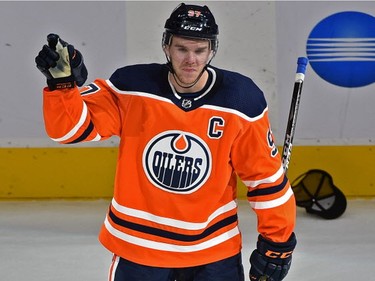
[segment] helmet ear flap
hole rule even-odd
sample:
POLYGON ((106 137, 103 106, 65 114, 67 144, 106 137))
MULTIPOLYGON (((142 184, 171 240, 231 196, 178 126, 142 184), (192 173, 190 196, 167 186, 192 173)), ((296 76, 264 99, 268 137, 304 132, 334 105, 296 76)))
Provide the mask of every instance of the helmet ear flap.
POLYGON ((168 62, 170 62, 170 58, 169 51, 167 48, 168 45, 169 47, 171 42, 172 36, 173 35, 166 31, 166 32, 163 33, 162 42, 162 48, 166 57, 168 62))
POLYGON ((163 31, 162 42, 162 46, 164 49, 166 45, 170 45, 171 40, 172 36, 172 34, 170 32, 166 31, 164 33, 163 31))
POLYGON ((218 48, 219 42, 219 41, 217 38, 215 39, 210 40, 210 42, 211 46, 210 46, 212 51, 216 54, 218 48))

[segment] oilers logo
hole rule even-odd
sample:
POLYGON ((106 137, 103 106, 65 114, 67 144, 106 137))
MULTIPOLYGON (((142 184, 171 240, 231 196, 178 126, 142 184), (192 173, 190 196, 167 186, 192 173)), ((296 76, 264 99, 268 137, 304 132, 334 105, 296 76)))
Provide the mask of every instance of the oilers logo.
POLYGON ((143 168, 150 182, 155 186, 166 191, 177 193, 191 193, 196 191, 206 182, 210 175, 211 171, 211 153, 205 142, 195 135, 186 132, 178 131, 166 131, 154 137, 147 145, 143 154, 143 168))

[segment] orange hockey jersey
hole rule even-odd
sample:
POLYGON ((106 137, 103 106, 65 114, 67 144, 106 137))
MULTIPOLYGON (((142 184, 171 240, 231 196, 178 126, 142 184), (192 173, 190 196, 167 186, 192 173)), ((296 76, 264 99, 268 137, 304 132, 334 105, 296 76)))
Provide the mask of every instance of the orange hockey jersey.
POLYGON ((103 140, 113 136, 120 136, 120 143, 113 198, 99 236, 101 243, 109 250, 119 256, 140 264, 163 267, 186 267, 209 263, 235 255, 241 251, 241 237, 238 225, 236 196, 237 178, 241 179, 248 189, 248 201, 258 217, 258 230, 264 237, 277 242, 286 242, 293 231, 295 223, 295 201, 289 182, 284 174, 280 156, 275 145, 268 118, 268 109, 263 93, 250 79, 236 73, 209 66, 210 80, 202 91, 193 95, 177 93, 168 79, 168 68, 161 64, 129 66, 119 69, 107 80, 98 79, 79 90, 78 88, 52 91, 44 89, 44 114, 46 131, 53 140, 64 144, 103 140))

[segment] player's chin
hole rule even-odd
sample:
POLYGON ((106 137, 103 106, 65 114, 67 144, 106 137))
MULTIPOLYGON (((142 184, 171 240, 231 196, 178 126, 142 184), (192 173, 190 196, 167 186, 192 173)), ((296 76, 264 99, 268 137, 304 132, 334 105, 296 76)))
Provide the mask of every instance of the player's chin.
POLYGON ((190 84, 194 82, 195 82, 198 77, 197 73, 193 72, 195 73, 183 73, 185 74, 181 76, 181 82, 185 83, 186 84, 190 84))

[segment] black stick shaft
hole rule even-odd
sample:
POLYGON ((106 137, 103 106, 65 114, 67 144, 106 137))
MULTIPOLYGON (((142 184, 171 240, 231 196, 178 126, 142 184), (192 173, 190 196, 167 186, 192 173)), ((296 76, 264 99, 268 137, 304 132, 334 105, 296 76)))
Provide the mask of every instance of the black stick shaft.
POLYGON ((295 80, 292 97, 286 131, 284 141, 282 157, 282 162, 284 169, 286 175, 288 168, 290 161, 295 130, 300 101, 305 74, 306 68, 308 61, 308 59, 304 57, 299 57, 297 63, 298 65, 295 80))

